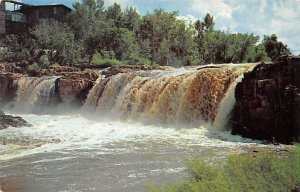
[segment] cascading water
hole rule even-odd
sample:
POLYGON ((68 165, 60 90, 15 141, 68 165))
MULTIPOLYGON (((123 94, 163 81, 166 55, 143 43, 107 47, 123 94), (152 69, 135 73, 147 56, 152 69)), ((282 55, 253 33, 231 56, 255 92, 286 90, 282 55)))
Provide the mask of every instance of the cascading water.
MULTIPOLYGON (((266 147, 258 142, 231 135, 229 131, 222 131, 211 128, 224 129, 230 113, 235 103, 234 96, 235 85, 242 79, 244 72, 252 69, 256 65, 227 65, 207 66, 200 68, 193 68, 127 72, 110 76, 100 75, 94 86, 90 91, 81 110, 68 114, 47 114, 49 107, 58 97, 57 77, 21 77, 13 83, 18 86, 13 115, 20 115, 33 126, 0 130, 0 189, 7 191, 37 192, 42 191, 105 191, 110 192, 120 191, 124 192, 145 191, 144 185, 148 183, 161 184, 174 182, 187 177, 184 166, 184 159, 194 156, 200 156, 211 161, 223 158, 230 154, 257 147, 266 147), (95 116, 96 120, 87 117, 85 112, 90 112, 95 116)), ((68 91, 74 88, 69 86, 68 91)))
MULTIPOLYGON (((215 120, 219 110, 219 106, 224 96, 230 94, 233 99, 233 91, 237 82, 237 79, 241 79, 241 75, 246 71, 253 67, 253 65, 227 66, 220 65, 219 67, 208 67, 196 69, 181 69, 166 71, 139 71, 127 73, 123 73, 107 78, 103 77, 99 78, 87 98, 84 109, 94 111, 99 114, 99 118, 106 117, 106 118, 131 119, 138 119, 144 122, 164 123, 182 126, 182 125, 192 127, 199 126, 201 122, 206 121, 213 123, 215 120), (227 93, 229 89, 231 93, 227 93)), ((231 109, 235 102, 230 102, 231 109)), ((230 105, 228 107, 227 113, 230 113, 230 105)))
POLYGON ((16 83, 18 86, 17 96, 16 98, 14 110, 21 112, 31 113, 33 112, 35 113, 42 112, 48 108, 54 100, 55 88, 55 82, 58 77, 49 77, 45 76, 47 77, 21 77, 16 83))

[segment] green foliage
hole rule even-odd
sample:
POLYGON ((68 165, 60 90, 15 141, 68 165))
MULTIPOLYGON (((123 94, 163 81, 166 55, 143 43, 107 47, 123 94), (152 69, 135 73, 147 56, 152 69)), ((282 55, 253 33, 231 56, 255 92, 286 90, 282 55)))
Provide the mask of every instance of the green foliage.
POLYGON ((30 63, 37 62, 42 67, 47 67, 54 63, 58 63, 62 65, 69 65, 89 63, 100 63, 94 60, 94 55, 99 53, 101 56, 101 60, 116 60, 129 64, 153 64, 177 66, 206 64, 211 63, 234 63, 268 61, 273 60, 284 54, 289 54, 290 52, 286 45, 278 41, 275 34, 270 37, 266 36, 261 44, 258 38, 252 34, 234 33, 227 33, 215 29, 215 20, 214 16, 208 13, 203 19, 199 19, 193 24, 179 19, 177 12, 169 12, 162 9, 157 9, 142 16, 132 7, 122 10, 120 5, 116 3, 109 6, 104 6, 104 0, 82 0, 81 2, 77 2, 73 5, 74 9, 70 14, 65 24, 51 23, 38 26, 27 36, 22 37, 14 36, 8 37, 5 49, 0 50, 0 60, 7 61, 27 61, 30 63), (113 57, 106 57, 105 53, 113 53, 113 57))
POLYGON ((273 33, 270 37, 268 36, 264 36, 263 44, 268 55, 272 60, 273 61, 277 58, 283 55, 287 55, 291 54, 290 50, 288 48, 286 44, 285 46, 282 42, 278 41, 277 36, 274 34, 273 33))
POLYGON ((32 33, 36 39, 38 49, 41 53, 40 56, 45 58, 39 58, 43 65, 49 65, 56 62, 62 64, 72 65, 79 60, 80 56, 80 48, 77 44, 75 40, 74 35, 69 27, 65 26, 55 23, 51 24, 47 24, 39 25, 34 29, 32 33), (43 55, 47 55, 47 58, 44 56, 43 55))
POLYGON ((5 39, 5 43, 6 47, 0 50, 0 60, 5 61, 13 62, 20 61, 31 61, 35 58, 34 51, 36 47, 36 45, 34 40, 27 37, 25 35, 21 37, 22 36, 12 35, 7 35, 5 39))
POLYGON ((93 57, 93 59, 91 63, 97 65, 121 65, 122 63, 122 62, 114 58, 114 53, 112 52, 106 52, 102 54, 104 56, 102 57, 101 58, 100 54, 95 54, 93 57))
POLYGON ((295 148, 295 153, 294 151, 295 155, 293 157, 292 162, 294 162, 294 170, 296 181, 298 184, 298 188, 300 188, 300 144, 298 144, 295 148))
POLYGON ((138 34, 142 45, 145 44, 149 46, 140 47, 143 49, 150 50, 151 55, 149 59, 151 60, 152 64, 157 63, 161 65, 172 65, 172 60, 176 59, 181 61, 183 65, 190 62, 190 58, 188 55, 193 52, 189 50, 193 48, 193 33, 191 32, 192 28, 188 27, 183 21, 177 19, 177 12, 167 12, 161 9, 156 9, 153 13, 149 13, 145 15, 142 19, 138 34))
POLYGON ((154 186, 148 186, 149 191, 156 192, 160 191, 163 192, 175 192, 173 191, 182 192, 215 191, 242 192, 263 192, 268 191, 273 192, 288 191, 292 191, 300 186, 300 147, 297 146, 294 153, 290 156, 286 157, 279 157, 275 154, 268 152, 263 152, 254 157, 248 154, 238 155, 231 155, 225 164, 209 165, 200 159, 195 159, 189 162, 187 166, 192 178, 189 180, 183 181, 178 184, 165 186, 158 188, 154 186))
POLYGON ((253 62, 259 62, 261 61, 266 62, 270 62, 271 60, 271 59, 267 54, 263 45, 261 44, 254 46, 250 48, 245 60, 243 61, 248 63, 253 62))
POLYGON ((30 76, 34 76, 38 75, 41 69, 39 65, 36 63, 34 63, 30 65, 27 67, 27 72, 30 76))

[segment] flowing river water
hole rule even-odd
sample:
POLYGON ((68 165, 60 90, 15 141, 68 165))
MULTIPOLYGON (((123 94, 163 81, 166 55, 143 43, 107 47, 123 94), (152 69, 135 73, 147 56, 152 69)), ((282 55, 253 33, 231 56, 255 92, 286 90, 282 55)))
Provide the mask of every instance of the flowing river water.
POLYGON ((198 69, 185 69, 166 71, 143 71, 120 74, 107 78, 100 76, 95 85, 91 90, 82 108, 75 111, 65 111, 60 107, 59 112, 48 114, 46 109, 51 105, 55 92, 55 82, 58 77, 22 78, 14 83, 18 84, 18 91, 13 108, 6 108, 6 113, 20 116, 32 124, 32 127, 11 128, 0 130, 0 189, 5 192, 13 192, 68 191, 141 192, 146 190, 145 185, 150 184, 158 185, 177 182, 189 176, 185 168, 185 161, 194 157, 200 157, 211 163, 225 159, 228 155, 242 152, 254 148, 276 148, 276 146, 266 146, 257 141, 231 135, 227 125, 229 115, 234 106, 234 92, 237 82, 241 81, 244 72, 252 69, 254 65, 237 65, 218 68, 198 69))

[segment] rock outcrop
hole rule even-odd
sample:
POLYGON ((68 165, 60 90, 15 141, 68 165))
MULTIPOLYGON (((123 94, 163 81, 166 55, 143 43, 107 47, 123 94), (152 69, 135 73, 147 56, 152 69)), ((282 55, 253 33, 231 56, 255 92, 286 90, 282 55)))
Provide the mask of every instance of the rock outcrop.
POLYGON ((269 64, 265 64, 263 63, 256 66, 253 71, 245 74, 242 82, 237 85, 235 95, 236 99, 236 103, 232 120, 232 133, 255 139, 267 140, 274 142, 287 143, 287 144, 299 139, 299 132, 300 128, 299 124, 300 118, 299 110, 300 106, 300 57, 282 57, 273 63, 269 64))
POLYGON ((172 67, 162 66, 151 66, 135 65, 136 66, 130 65, 126 65, 122 66, 115 66, 109 67, 103 70, 102 70, 101 74, 104 75, 105 75, 106 78, 117 74, 120 73, 126 73, 135 71, 144 70, 142 71, 155 70, 166 70, 173 69, 172 67))
POLYGON ((18 88, 16 82, 19 79, 24 75, 17 73, 5 72, 1 72, 0 70, 0 104, 2 103, 6 103, 11 101, 15 98, 17 89, 18 88))
POLYGON ((67 73, 63 73, 61 77, 57 79, 56 84, 56 93, 58 100, 58 102, 71 103, 76 103, 80 105, 82 104, 82 103, 86 98, 89 92, 92 88, 95 82, 99 76, 95 71, 87 70, 84 71, 67 73))
POLYGON ((32 126, 29 123, 22 118, 17 116, 16 117, 9 115, 5 115, 3 111, 0 110, 0 130, 5 129, 9 127, 17 127, 32 126))

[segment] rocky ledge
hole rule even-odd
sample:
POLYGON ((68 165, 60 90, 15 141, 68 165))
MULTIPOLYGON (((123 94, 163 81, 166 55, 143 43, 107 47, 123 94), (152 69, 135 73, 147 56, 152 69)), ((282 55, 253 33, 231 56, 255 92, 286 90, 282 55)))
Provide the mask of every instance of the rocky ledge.
POLYGON ((56 90, 55 88, 56 99, 58 103, 69 103, 75 104, 81 106, 83 102, 86 98, 89 92, 92 88, 99 76, 103 78, 108 78, 119 73, 126 73, 141 70, 167 70, 171 67, 151 66, 132 66, 128 65, 120 66, 110 66, 100 70, 98 69, 92 69, 86 68, 82 69, 74 67, 60 66, 51 66, 46 69, 42 69, 34 73, 34 77, 28 71, 24 65, 17 63, 2 63, 0 66, 0 103, 7 103, 13 101, 17 94, 18 86, 18 80, 21 78, 31 77, 36 79, 41 78, 47 76, 58 76, 55 84, 56 90))
POLYGON ((31 126, 31 124, 30 124, 22 118, 17 116, 16 117, 9 115, 5 115, 3 111, 0 110, 0 130, 5 129, 9 127, 16 127, 31 126))
POLYGON ((270 64, 266 64, 262 63, 256 66, 253 71, 245 74, 243 80, 237 86, 235 94, 236 100, 236 105, 233 113, 232 122, 232 133, 241 135, 250 138, 282 143, 289 144, 295 141, 299 141, 300 123, 300 57, 291 57, 285 56, 270 64))

